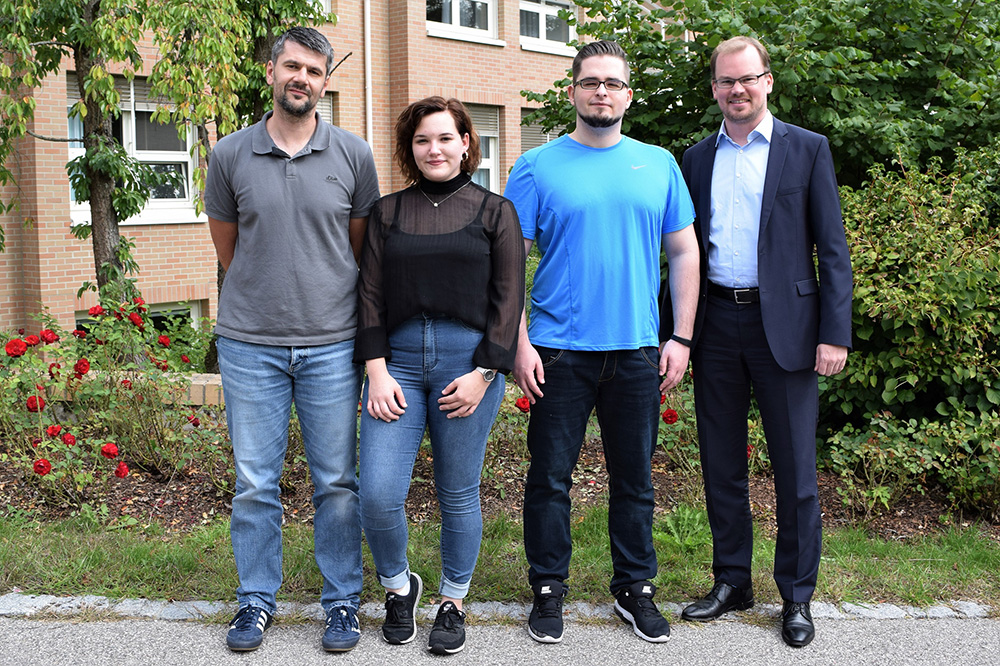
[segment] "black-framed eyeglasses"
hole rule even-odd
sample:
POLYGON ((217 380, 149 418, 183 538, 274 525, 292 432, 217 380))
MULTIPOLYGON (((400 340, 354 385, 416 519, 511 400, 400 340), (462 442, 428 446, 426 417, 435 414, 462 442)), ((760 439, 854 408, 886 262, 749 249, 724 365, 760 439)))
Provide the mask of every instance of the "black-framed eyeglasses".
POLYGON ((720 78, 714 79, 714 82, 717 87, 721 89, 731 89, 737 81, 744 87, 748 87, 755 86, 758 82, 760 78, 770 73, 768 70, 760 74, 744 76, 738 79, 726 78, 720 78))
POLYGON ((595 91, 603 84, 608 91, 620 91, 625 89, 629 86, 626 82, 616 79, 601 80, 594 78, 584 78, 574 83, 574 85, 588 91, 595 91))

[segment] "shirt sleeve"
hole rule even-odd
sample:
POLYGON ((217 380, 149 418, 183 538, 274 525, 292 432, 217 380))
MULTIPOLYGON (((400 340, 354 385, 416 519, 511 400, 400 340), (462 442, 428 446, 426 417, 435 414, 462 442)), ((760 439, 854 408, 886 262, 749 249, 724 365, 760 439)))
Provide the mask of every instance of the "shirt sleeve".
POLYGON ((518 214, 513 203, 503 198, 496 210, 496 222, 492 231, 490 248, 491 274, 488 293, 487 320, 483 338, 474 353, 473 360, 478 366, 497 369, 505 373, 510 373, 514 362, 525 289, 525 265, 524 244, 518 219, 518 214))
POLYGON ((536 232, 539 207, 537 189, 535 185, 533 171, 528 159, 523 154, 516 162, 509 176, 504 196, 513 203, 520 226, 521 236, 525 239, 534 240, 536 232))
POLYGON ((384 357, 387 361, 392 357, 388 341, 387 316, 383 279, 383 261, 386 235, 383 221, 382 206, 384 201, 380 200, 371 208, 361 255, 358 289, 358 328, 355 341, 354 356, 354 363, 362 363, 370 359, 384 357))
POLYGON ((231 162, 224 142, 220 141, 213 152, 209 161, 203 198, 206 213, 211 217, 224 222, 234 223, 238 222, 238 209, 233 188, 229 176, 229 170, 225 167, 231 162))

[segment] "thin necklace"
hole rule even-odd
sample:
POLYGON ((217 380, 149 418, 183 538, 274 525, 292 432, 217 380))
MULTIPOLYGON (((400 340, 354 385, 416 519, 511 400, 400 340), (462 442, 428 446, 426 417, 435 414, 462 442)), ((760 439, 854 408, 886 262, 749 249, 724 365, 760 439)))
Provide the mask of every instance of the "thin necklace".
POLYGON ((427 194, 423 189, 418 186, 418 189, 423 195, 433 206, 433 207, 438 208, 441 203, 443 203, 463 189, 465 187, 469 185, 473 181, 469 180, 461 186, 438 202, 434 202, 427 194))

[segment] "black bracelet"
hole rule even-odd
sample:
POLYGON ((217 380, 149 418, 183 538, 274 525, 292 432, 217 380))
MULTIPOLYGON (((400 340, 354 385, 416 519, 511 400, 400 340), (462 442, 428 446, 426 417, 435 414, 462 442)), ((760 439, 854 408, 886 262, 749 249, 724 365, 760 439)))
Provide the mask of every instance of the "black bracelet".
POLYGON ((679 335, 673 334, 670 339, 679 343, 689 348, 692 346, 692 340, 685 338, 679 336, 679 335))

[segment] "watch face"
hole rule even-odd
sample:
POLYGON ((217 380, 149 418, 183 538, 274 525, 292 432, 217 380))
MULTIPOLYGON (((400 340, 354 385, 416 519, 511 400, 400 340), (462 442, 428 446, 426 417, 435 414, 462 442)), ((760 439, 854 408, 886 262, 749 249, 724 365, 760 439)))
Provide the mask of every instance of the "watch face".
POLYGON ((488 369, 481 372, 483 377, 486 382, 491 382, 495 379, 496 373, 494 370, 488 369))

